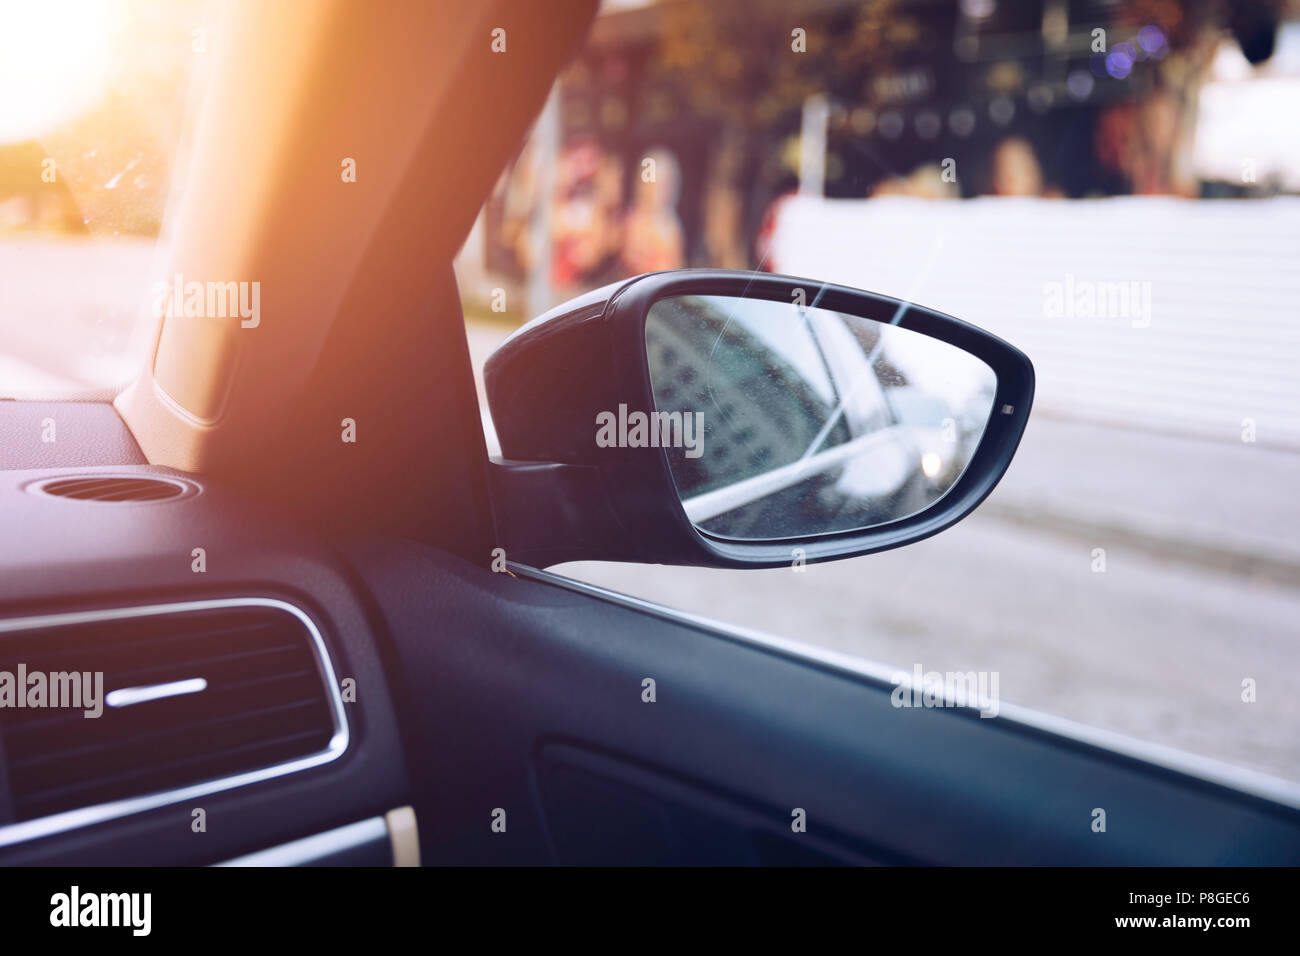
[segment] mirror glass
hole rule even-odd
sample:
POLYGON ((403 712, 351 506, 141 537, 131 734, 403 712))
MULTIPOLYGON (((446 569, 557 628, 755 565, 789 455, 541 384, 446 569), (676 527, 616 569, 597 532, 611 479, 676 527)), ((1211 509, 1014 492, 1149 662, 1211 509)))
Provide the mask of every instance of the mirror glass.
POLYGON ((665 448, 685 511, 698 528, 717 537, 747 540, 795 538, 865 529, 914 515, 928 508, 953 486, 972 457, 992 412, 997 376, 985 362, 952 345, 894 325, 814 307, 730 296, 684 295, 655 301, 646 322, 646 345, 657 414, 649 424, 665 448))

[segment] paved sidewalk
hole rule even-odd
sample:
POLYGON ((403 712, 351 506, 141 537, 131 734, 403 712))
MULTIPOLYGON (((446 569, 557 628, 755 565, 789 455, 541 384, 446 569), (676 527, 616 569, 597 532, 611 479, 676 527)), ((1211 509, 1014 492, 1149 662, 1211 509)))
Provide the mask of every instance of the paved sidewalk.
POLYGON ((1300 586, 1300 454, 1241 442, 1219 441, 1061 420, 1032 414, 1023 442, 1005 478, 982 508, 990 516, 1087 539, 1104 548, 1111 542, 1150 551, 1154 555, 1228 572, 1264 577, 1295 588, 1300 586))

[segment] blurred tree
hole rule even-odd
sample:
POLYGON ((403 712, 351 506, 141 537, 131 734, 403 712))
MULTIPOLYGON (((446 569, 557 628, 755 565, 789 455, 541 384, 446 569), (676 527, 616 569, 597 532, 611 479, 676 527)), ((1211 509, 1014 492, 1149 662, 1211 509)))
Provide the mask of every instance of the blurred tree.
POLYGON ((1191 164, 1199 95, 1223 39, 1234 37, 1248 61, 1255 65, 1268 59, 1274 50, 1278 25, 1288 0, 1202 0, 1190 4, 1173 0, 1125 0, 1115 10, 1114 25, 1142 36, 1141 30, 1156 28, 1165 48, 1148 51, 1155 54, 1151 85, 1105 119, 1099 131, 1103 156, 1124 169, 1136 194, 1196 195, 1198 186, 1191 164))
POLYGON ((677 92, 687 110, 711 119, 718 128, 707 175, 709 216, 704 229, 710 262, 743 265, 751 258, 744 239, 757 233, 758 219, 775 194, 798 173, 788 160, 798 152, 773 148, 773 139, 792 133, 805 100, 815 93, 828 92, 839 101, 874 106, 880 93, 873 80, 889 72, 920 41, 921 29, 900 0, 870 0, 855 4, 825 0, 799 0, 790 4, 773 0, 719 0, 713 3, 664 3, 656 56, 652 57, 652 80, 677 92))

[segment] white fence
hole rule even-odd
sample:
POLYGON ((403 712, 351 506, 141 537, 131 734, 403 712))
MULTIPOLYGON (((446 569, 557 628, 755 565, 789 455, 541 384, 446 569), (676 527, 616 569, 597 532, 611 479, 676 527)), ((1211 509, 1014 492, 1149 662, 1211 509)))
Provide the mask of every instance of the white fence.
POLYGON ((773 270, 885 293, 944 311, 996 333, 1029 354, 1039 375, 1035 409, 1051 414, 1240 442, 1252 426, 1258 443, 1300 449, 1300 199, 1190 201, 1141 197, 1077 201, 991 198, 962 201, 932 201, 908 199, 832 200, 794 196, 781 206, 770 258, 773 270))

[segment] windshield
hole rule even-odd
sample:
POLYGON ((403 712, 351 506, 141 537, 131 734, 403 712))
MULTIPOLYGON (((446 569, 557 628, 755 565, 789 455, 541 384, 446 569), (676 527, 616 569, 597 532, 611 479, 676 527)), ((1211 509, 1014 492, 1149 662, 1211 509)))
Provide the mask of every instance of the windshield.
POLYGON ((165 210, 178 161, 188 103, 210 42, 205 0, 0 0, 0 398, 53 399, 104 397, 120 389, 139 365, 155 327, 148 304, 165 210))

